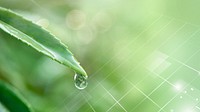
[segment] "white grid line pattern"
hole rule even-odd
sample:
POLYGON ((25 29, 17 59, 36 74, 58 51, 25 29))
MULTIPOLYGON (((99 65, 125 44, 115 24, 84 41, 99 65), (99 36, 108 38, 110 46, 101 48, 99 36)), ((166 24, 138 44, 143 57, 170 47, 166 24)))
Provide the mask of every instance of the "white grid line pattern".
MULTIPOLYGON (((186 24, 185 24, 177 30, 172 36, 182 29, 186 24)), ((168 37, 168 39, 169 39, 169 38, 168 37)), ((165 81, 166 81, 166 80, 165 79, 165 81)))
MULTIPOLYGON (((152 22, 149 26, 140 33, 137 35, 135 39, 131 41, 122 48, 123 49, 126 49, 129 45, 133 44, 131 43, 133 42, 139 38, 140 36, 141 35, 145 32, 147 31, 157 22, 164 16, 162 15, 160 15, 156 20, 152 22)), ((122 53, 120 51, 118 54, 112 57, 103 65, 97 70, 96 71, 94 74, 98 73, 99 71, 103 69, 103 67, 110 63, 112 60, 120 54, 122 53)), ((122 50, 122 51, 123 51, 124 50, 122 50)), ((91 77, 92 77, 92 76, 91 75, 91 77)))
MULTIPOLYGON (((161 84, 165 82, 167 82, 171 85, 174 86, 174 85, 165 79, 161 77, 160 78, 164 80, 161 84)), ((183 43, 187 43, 185 42, 189 41, 190 38, 198 32, 198 30, 192 34, 188 40, 183 42, 183 43)), ((176 48, 178 48, 184 44, 181 44, 181 45, 176 48)), ((186 25, 185 23, 183 26, 186 25)), ((182 27, 179 29, 180 30, 182 27)), ((175 48, 175 50, 176 50, 176 49, 175 48)), ((174 52, 175 52, 175 51, 174 50, 174 52)), ((159 76, 159 75, 158 74, 158 76, 159 76)), ((159 86, 158 85, 158 87, 159 87, 159 86)), ((154 91, 155 91, 155 90, 154 89, 154 91)))
POLYGON ((100 84, 106 91, 117 104, 126 112, 128 111, 118 102, 118 101, 106 88, 101 84, 100 84))
MULTIPOLYGON (((99 84, 103 81, 107 79, 111 74, 112 73, 120 67, 123 63, 120 64, 112 70, 112 71, 107 74, 105 78, 100 81, 101 82, 96 85, 97 87, 98 85, 99 84)), ((132 53, 128 56, 131 57, 142 49, 147 43, 145 43, 145 44, 134 52, 130 52, 132 53)), ((123 62, 128 61, 128 58, 125 58, 127 59, 123 62)), ((166 26, 163 27, 166 27, 171 21, 169 23, 168 22, 166 26)), ((160 20, 162 18, 159 17, 160 20)), ((156 20, 157 22, 158 20, 159 19, 156 20)), ((161 31, 163 28, 160 30, 161 31)), ((154 21, 153 23, 155 23, 154 21)), ((113 56, 112 58, 114 58, 113 56)), ((97 71, 99 71, 98 69, 97 71)), ((152 25, 152 24, 151 23, 151 25, 152 25)), ((181 28, 182 28, 182 27, 181 26, 181 28)), ((140 32, 140 34, 141 34, 141 33, 140 32)), ((149 42, 149 41, 148 40, 148 42, 149 42)), ((106 64, 107 64, 107 63, 106 62, 106 64)), ((104 65, 103 64, 103 66, 104 66, 104 65)), ((100 67, 100 69, 101 69, 101 68, 100 67)), ((97 73, 97 72, 96 71, 96 73, 97 73)))
MULTIPOLYGON (((190 68, 190 69, 195 71, 195 73, 196 71, 198 75, 194 78, 193 79, 190 83, 187 84, 184 88, 188 87, 193 81, 197 79, 198 76, 199 78, 199 74, 200 72, 199 71, 183 63, 184 62, 176 61, 182 65, 187 67, 190 68)), ((174 99, 180 94, 180 92, 178 93, 170 100, 159 110, 159 112, 163 110, 164 106, 165 107, 174 99)), ((197 51, 192 55, 191 56, 192 58, 195 54, 199 53, 200 49, 197 51)))
POLYGON ((149 100, 159 108, 161 109, 161 107, 154 101, 147 95, 141 90, 131 82, 128 80, 127 80, 131 85, 141 93, 149 100))
MULTIPOLYGON (((183 65, 189 67, 187 65, 182 63, 183 62, 178 62, 183 64, 181 65, 171 74, 165 79, 163 80, 165 81, 161 82, 162 83, 158 85, 153 91, 148 94, 148 96, 149 96, 154 93, 158 88, 159 90, 159 86, 160 88, 166 81, 171 85, 174 86, 174 85, 167 81, 171 76, 177 72, 175 71, 178 71, 183 65)), ((199 33, 199 30, 198 30, 194 32, 187 40, 183 42, 184 44, 180 44, 179 46, 175 48, 173 52, 172 51, 171 55, 175 53, 176 51, 177 50, 192 38, 198 31, 199 33)), ((197 52, 196 52, 187 59, 186 62, 190 60, 193 56, 199 52, 198 50, 197 52)), ((133 110, 139 106, 146 98, 143 99, 143 100, 136 105, 133 109, 133 110)), ((157 76, 159 76, 160 77, 158 73, 157 76)), ((191 68, 190 66, 189 68, 191 68)), ((195 71, 197 71, 196 69, 195 71)), ((193 71, 193 68, 192 69, 193 71)))
POLYGON ((84 98, 89 106, 91 108, 93 112, 96 112, 92 105, 90 103, 86 96, 82 93, 81 93, 84 98))
MULTIPOLYGON (((157 33, 161 31, 167 26, 170 25, 168 24, 174 20, 172 18, 168 23, 161 28, 157 33)), ((118 67, 116 68, 107 75, 106 78, 105 77, 102 81, 106 79, 109 75, 119 67, 122 65, 118 65, 120 66, 116 66, 118 67)), ((139 49, 137 50, 136 51, 136 52, 141 51, 139 50, 142 49, 149 41, 145 44, 139 49)), ((179 30, 184 27, 184 25, 179 29, 177 30, 179 30)), ((101 82, 100 82, 96 85, 101 84, 101 82)), ((155 35, 152 37, 155 37, 156 33, 155 35)), ((126 62, 128 59, 127 57, 126 62)), ((130 55, 129 57, 131 57, 130 55)), ((160 18, 159 17, 159 19, 160 19, 160 18)), ((151 38, 151 40, 152 40, 152 39, 151 38)), ((131 52, 131 54, 132 54, 132 53, 131 52)))
POLYGON ((132 88, 127 92, 118 100, 117 101, 117 102, 116 102, 105 112, 109 112, 117 103, 118 101, 119 102, 128 94, 132 91, 133 88, 132 88))

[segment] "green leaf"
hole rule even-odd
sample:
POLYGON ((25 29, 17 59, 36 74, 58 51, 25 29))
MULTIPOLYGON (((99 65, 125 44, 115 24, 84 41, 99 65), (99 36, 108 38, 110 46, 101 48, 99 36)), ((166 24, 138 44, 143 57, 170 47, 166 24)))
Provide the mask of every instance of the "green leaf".
POLYGON ((9 112, 7 108, 0 102, 0 111, 3 112, 9 112))
POLYGON ((31 110, 30 106, 25 100, 19 93, 17 90, 4 82, 0 81, 0 102, 5 106, 8 111, 13 112, 31 112, 31 110))
POLYGON ((4 31, 8 33, 14 37, 20 40, 25 43, 26 43, 34 48, 38 51, 46 55, 54 60, 58 61, 58 62, 67 66, 71 68, 76 72, 80 74, 82 74, 87 77, 87 75, 83 68, 82 68, 74 57, 73 55, 64 44, 59 41, 54 35, 50 34, 50 33, 39 26, 27 20, 11 11, 7 9, 3 8, 0 7, 0 28, 4 31))

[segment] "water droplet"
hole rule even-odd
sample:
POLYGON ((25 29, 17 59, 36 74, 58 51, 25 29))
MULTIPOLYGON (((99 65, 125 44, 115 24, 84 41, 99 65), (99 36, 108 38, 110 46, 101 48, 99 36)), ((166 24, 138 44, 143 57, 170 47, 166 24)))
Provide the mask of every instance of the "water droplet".
POLYGON ((192 89, 191 87, 191 91, 194 91, 193 87, 192 89))
POLYGON ((86 88, 88 83, 87 80, 87 76, 80 74, 76 73, 74 77, 75 84, 76 88, 81 89, 85 89, 86 88))
POLYGON ((184 98, 182 97, 184 96, 180 96, 180 99, 184 98))

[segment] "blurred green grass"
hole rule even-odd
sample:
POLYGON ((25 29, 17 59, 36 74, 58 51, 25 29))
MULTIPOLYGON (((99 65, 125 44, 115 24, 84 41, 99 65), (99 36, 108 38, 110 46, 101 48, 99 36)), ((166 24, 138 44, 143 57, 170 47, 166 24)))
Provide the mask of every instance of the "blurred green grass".
POLYGON ((118 112, 124 111, 133 112, 144 112, 149 111, 154 112, 158 111, 177 112, 199 112, 199 105, 200 91, 199 84, 199 72, 200 68, 199 49, 200 40, 199 35, 199 24, 200 17, 198 13, 199 7, 198 5, 200 1, 196 0, 176 0, 172 1, 146 0, 128 0, 124 1, 120 0, 95 0, 97 1, 87 0, 83 1, 79 0, 59 0, 55 1, 41 0, 0 0, 0 7, 10 8, 27 18, 41 25, 57 36, 66 44, 67 44, 89 74, 89 87, 82 91, 77 90, 74 85, 73 78, 74 73, 63 66, 40 54, 30 47, 29 47, 0 30, 0 78, 10 83, 19 89, 33 106, 36 112, 80 112, 88 111, 105 112, 103 111, 118 112))

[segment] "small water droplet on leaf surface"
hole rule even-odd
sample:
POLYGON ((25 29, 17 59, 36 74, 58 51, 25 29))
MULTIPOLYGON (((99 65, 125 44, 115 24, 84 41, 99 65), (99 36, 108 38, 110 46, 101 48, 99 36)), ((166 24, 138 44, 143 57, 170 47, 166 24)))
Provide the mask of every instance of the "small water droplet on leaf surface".
POLYGON ((88 84, 87 80, 87 76, 85 76, 81 74, 75 73, 74 79, 76 88, 81 89, 85 89, 86 88, 88 84))

